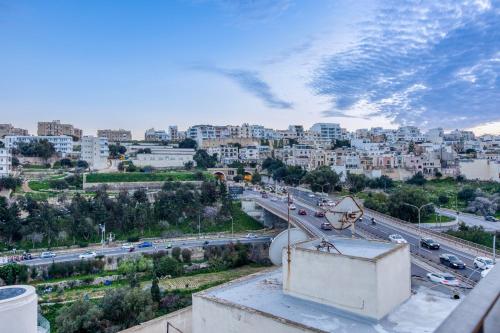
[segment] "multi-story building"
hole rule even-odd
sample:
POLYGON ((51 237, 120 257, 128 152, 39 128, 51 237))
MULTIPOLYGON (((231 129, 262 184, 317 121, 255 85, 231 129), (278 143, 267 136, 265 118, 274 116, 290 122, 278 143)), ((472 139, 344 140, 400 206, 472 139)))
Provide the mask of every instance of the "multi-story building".
POLYGON ((170 139, 170 135, 164 130, 156 130, 153 128, 149 129, 145 132, 145 141, 169 141, 170 139))
POLYGON ((80 140, 82 136, 82 130, 74 127, 72 124, 64 124, 59 120, 54 120, 50 122, 38 122, 37 133, 38 136, 60 136, 62 135, 71 136, 77 139, 75 140, 80 140))
POLYGON ((311 132, 319 133, 319 140, 324 143, 330 143, 334 140, 341 139, 343 138, 343 133, 342 129, 339 124, 333 123, 315 123, 310 129, 311 132))
POLYGON ((219 145, 221 146, 213 147, 208 147, 206 152, 210 155, 212 155, 216 154, 219 162, 220 162, 227 165, 239 160, 239 150, 237 146, 225 145, 219 145))
POLYGON ((11 172, 12 162, 12 157, 9 149, 5 148, 0 148, 0 178, 9 176, 11 172))
POLYGON ((258 162, 260 157, 259 150, 260 149, 256 146, 249 146, 242 148, 239 150, 239 154, 240 160, 247 162, 258 162))
POLYGON ((15 135, 19 135, 24 136, 28 135, 28 130, 19 128, 15 128, 12 124, 0 124, 0 138, 2 138, 8 135, 14 136, 15 135))
POLYGON ((119 130, 105 129, 103 130, 98 130, 97 133, 97 137, 100 137, 107 138, 109 142, 120 142, 131 141, 132 139, 132 135, 130 130, 118 129, 119 130))
POLYGON ((73 153, 73 138, 69 136, 63 135, 58 136, 7 136, 4 138, 5 148, 11 149, 15 147, 20 143, 31 143, 37 141, 46 140, 53 145, 56 152, 60 154, 64 157, 69 154, 73 153))
POLYGON ((106 168, 108 165, 109 150, 108 147, 108 139, 103 137, 85 136, 82 138, 81 151, 81 159, 87 162, 90 168, 97 170, 106 168))
POLYGON ((188 129, 186 134, 188 138, 190 138, 198 142, 198 146, 201 146, 203 141, 206 140, 210 139, 214 139, 216 138, 216 134, 215 127, 211 125, 196 125, 189 128, 188 129))
POLYGON ((180 132, 178 131, 178 127, 174 125, 170 126, 169 127, 169 132, 170 140, 173 142, 177 142, 181 140, 180 132))

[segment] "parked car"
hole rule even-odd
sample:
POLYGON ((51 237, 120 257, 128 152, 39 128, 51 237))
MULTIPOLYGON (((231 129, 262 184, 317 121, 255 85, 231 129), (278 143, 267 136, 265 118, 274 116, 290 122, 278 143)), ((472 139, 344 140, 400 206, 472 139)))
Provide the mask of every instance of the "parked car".
POLYGON ((392 234, 388 237, 391 242, 399 244, 406 244, 407 242, 401 235, 397 234, 392 234))
POLYGON ((296 208, 297 207, 293 204, 290 204, 289 207, 290 210, 295 210, 296 208))
POLYGON ((137 246, 140 248, 144 248, 151 247, 153 246, 152 242, 146 241, 142 242, 137 246))
POLYGON ((498 222, 499 220, 493 216, 489 215, 487 216, 485 216, 485 220, 487 221, 494 222, 498 222))
POLYGON ((170 243, 166 243, 165 248, 168 249, 172 248, 172 243, 168 242, 170 243))
POLYGON ((485 257, 476 257, 473 263, 475 268, 478 268, 483 270, 486 269, 493 267, 494 263, 492 259, 485 257))
POLYGON ((423 237, 425 238, 421 238, 420 243, 422 247, 425 247, 429 249, 433 249, 437 250, 440 248, 440 244, 435 241, 431 238, 427 238, 423 237))
POLYGON ((465 269, 466 266, 464 262, 454 255, 446 253, 442 254, 439 258, 440 259, 440 263, 455 269, 465 269))
POLYGON ((97 253, 93 251, 89 251, 84 253, 83 253, 79 255, 79 259, 85 260, 86 259, 92 259, 96 257, 97 255, 97 253))
POLYGON ((299 209, 298 212, 299 215, 307 215, 307 213, 305 209, 299 209))
POLYGON ((314 215, 315 217, 319 217, 320 218, 325 217, 325 213, 322 211, 316 211, 314 215))
POLYGON ((260 196, 263 198, 268 198, 268 194, 266 193, 264 193, 260 196))
POLYGON ((321 225, 321 229, 324 230, 333 230, 333 227, 331 223, 327 222, 323 222, 321 225))
POLYGON ((121 247, 122 249, 129 250, 132 248, 134 248, 134 245, 129 243, 124 243, 121 247))
POLYGON ((49 252, 42 252, 40 256, 40 258, 44 259, 49 258, 53 258, 57 255, 53 252, 47 251, 49 252))
POLYGON ((443 284, 443 285, 454 286, 459 286, 459 282, 454 275, 447 273, 427 273, 427 277, 430 281, 443 284))
POLYGON ((247 240, 248 239, 251 239, 258 238, 258 236, 254 234, 250 233, 246 235, 247 240))

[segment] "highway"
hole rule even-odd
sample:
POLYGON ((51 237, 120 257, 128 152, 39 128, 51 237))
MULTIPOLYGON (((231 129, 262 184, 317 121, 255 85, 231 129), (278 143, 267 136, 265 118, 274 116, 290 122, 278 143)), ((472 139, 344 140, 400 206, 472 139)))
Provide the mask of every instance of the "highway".
POLYGON ((165 241, 160 243, 153 243, 154 246, 150 247, 138 248, 138 243, 134 243, 135 249, 132 253, 127 249, 123 249, 120 247, 106 247, 99 249, 84 249, 80 252, 55 252, 57 257, 51 258, 32 258, 34 259, 18 262, 21 264, 32 266, 45 265, 53 263, 75 261, 79 261, 79 255, 87 251, 95 251, 99 255, 103 255, 107 257, 113 256, 128 255, 139 253, 153 253, 162 250, 166 250, 166 245, 171 243, 172 247, 189 248, 197 247, 207 245, 224 245, 232 242, 251 243, 263 243, 270 242, 270 237, 264 236, 266 237, 246 238, 225 238, 186 240, 165 241))
MULTIPOLYGON (((483 227, 487 231, 493 232, 496 231, 500 231, 500 222, 493 222, 487 221, 482 217, 466 213, 460 213, 458 216, 459 220, 470 226, 479 226, 483 227)), ((454 218, 458 217, 457 216, 456 212, 448 209, 441 209, 437 208, 436 210, 439 214, 450 217, 454 218)))
MULTIPOLYGON (((372 216, 365 214, 362 222, 356 223, 356 229, 362 229, 359 231, 365 231, 379 239, 388 240, 388 235, 398 233, 405 238, 410 246, 410 251, 415 254, 419 254, 422 257, 444 268, 439 262, 439 255, 443 253, 450 253, 455 255, 461 259, 468 266, 463 270, 453 270, 457 275, 477 281, 480 279, 480 272, 474 269, 473 264, 474 256, 467 253, 442 244, 440 250, 430 250, 423 248, 419 248, 420 236, 407 231, 399 229, 391 224, 385 223, 378 216, 376 225, 372 227, 370 220, 372 216)), ((321 208, 315 206, 319 197, 308 197, 312 193, 290 188, 297 210, 291 212, 291 215, 305 224, 313 226, 328 236, 333 236, 352 237, 351 230, 335 231, 325 231, 320 229, 320 225, 327 219, 314 217, 314 212, 321 208), (308 214, 304 216, 298 215, 298 209, 305 209, 308 214)), ((280 200, 272 201, 271 197, 267 199, 260 198, 260 194, 256 193, 252 194, 258 196, 260 200, 265 200, 267 205, 283 212, 287 211, 286 201, 280 200)), ((422 275, 422 268, 412 268, 412 274, 417 275, 422 275)))

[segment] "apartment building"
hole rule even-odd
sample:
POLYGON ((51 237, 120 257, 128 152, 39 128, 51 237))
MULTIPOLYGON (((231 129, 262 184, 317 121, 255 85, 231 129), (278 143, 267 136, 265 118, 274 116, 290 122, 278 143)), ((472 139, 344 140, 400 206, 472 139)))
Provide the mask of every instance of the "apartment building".
POLYGON ((216 138, 216 134, 215 127, 211 125, 196 125, 189 128, 188 129, 186 134, 188 138, 190 138, 196 141, 201 148, 202 145, 203 140, 214 139, 216 138))
POLYGON ((219 145, 221 146, 207 148, 207 154, 212 155, 216 154, 219 162, 223 163, 224 164, 231 164, 231 163, 239 160, 239 150, 237 146, 225 145, 219 145))
POLYGON ((319 133, 319 141, 326 143, 330 143, 334 140, 343 138, 343 133, 342 129, 339 124, 333 123, 315 123, 310 129, 311 132, 319 133))
POLYGON ((9 176, 11 172, 12 162, 12 157, 10 152, 9 149, 5 148, 0 148, 0 178, 9 176))
POLYGON ((145 141, 169 141, 170 139, 170 135, 164 130, 156 130, 153 128, 146 130, 145 135, 145 141))
POLYGON ((0 124, 0 138, 2 138, 8 135, 14 136, 17 135, 25 136, 29 134, 28 131, 28 130, 20 128, 16 128, 11 124, 0 124))
POLYGON ((100 137, 107 138, 109 142, 120 142, 131 141, 132 139, 132 135, 130 130, 119 129, 117 130, 108 129, 104 129, 102 130, 98 130, 97 133, 97 137, 100 137))
POLYGON ((37 131, 37 136, 60 136, 62 135, 71 136, 79 140, 81 139, 82 135, 82 130, 74 127, 72 124, 65 124, 58 120, 54 120, 49 122, 38 122, 37 131))
POLYGON ((15 147, 20 143, 29 143, 42 140, 46 140, 54 146, 55 151, 63 157, 65 157, 69 154, 73 153, 73 138, 69 136, 63 135, 58 136, 7 136, 4 138, 5 148, 11 149, 15 147))
POLYGON ((108 165, 109 150, 108 145, 108 139, 103 137, 87 136, 82 137, 81 152, 81 159, 87 162, 91 169, 98 170, 106 168, 108 165))

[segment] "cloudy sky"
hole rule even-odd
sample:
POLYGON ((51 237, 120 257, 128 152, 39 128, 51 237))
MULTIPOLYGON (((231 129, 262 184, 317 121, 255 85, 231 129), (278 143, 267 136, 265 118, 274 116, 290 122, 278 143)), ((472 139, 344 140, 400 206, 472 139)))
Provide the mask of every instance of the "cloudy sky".
POLYGON ((424 128, 473 128, 479 133, 500 133, 500 2, 483 0, 395 1, 193 0, 146 1, 128 0, 54 0, 50 1, 0 0, 0 123, 9 123, 35 131, 36 121, 57 119, 75 124, 91 135, 97 128, 128 128, 139 139, 147 127, 164 128, 176 123, 181 129, 196 123, 226 124, 257 123, 276 128, 285 128, 290 124, 303 124, 308 127, 316 122, 337 122, 349 129, 377 126, 394 127, 409 123, 424 128))

